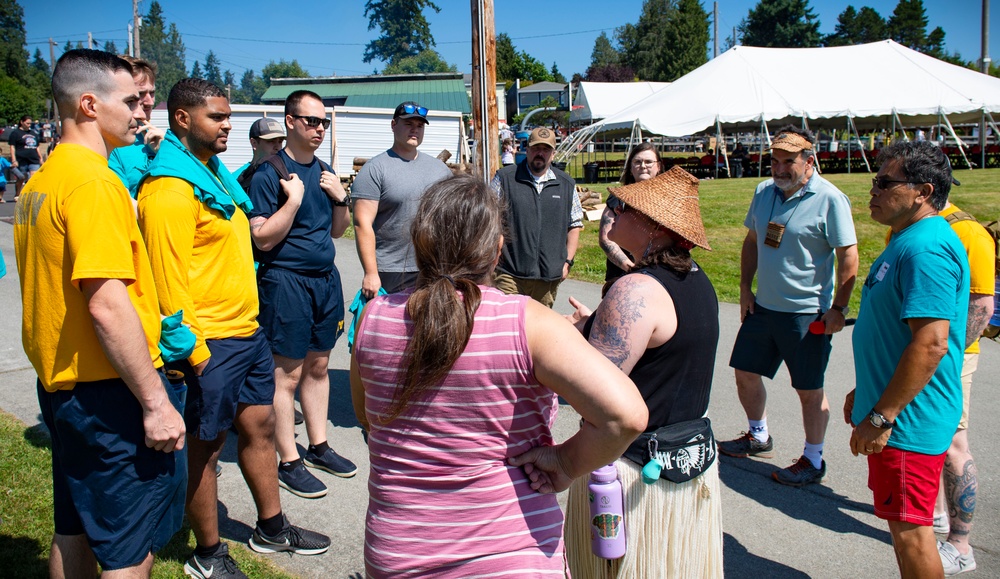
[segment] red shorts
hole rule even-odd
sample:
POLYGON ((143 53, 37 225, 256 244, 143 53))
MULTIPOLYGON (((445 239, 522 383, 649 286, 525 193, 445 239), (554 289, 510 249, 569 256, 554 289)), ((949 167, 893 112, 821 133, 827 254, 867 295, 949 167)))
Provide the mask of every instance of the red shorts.
POLYGON ((939 455, 927 455, 886 446, 882 452, 868 456, 869 468, 868 486, 873 492, 874 511, 877 517, 888 520, 902 521, 918 525, 929 526, 933 524, 933 513, 946 452, 939 455))

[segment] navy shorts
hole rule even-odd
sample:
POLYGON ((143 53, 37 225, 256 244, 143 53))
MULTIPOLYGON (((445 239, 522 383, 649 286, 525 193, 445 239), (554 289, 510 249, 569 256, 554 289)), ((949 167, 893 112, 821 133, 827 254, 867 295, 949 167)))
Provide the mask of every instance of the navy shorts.
POLYGON ((335 266, 330 272, 313 277, 277 267, 261 266, 263 270, 258 276, 258 283, 260 310, 258 320, 268 339, 272 352, 283 357, 298 360, 305 359, 307 352, 327 352, 332 350, 339 336, 343 333, 345 312, 342 286, 339 273, 335 266))
MULTIPOLYGON (((106 570, 122 569, 141 563, 149 553, 160 550, 181 527, 184 511, 187 476, 186 449, 168 453, 146 447, 141 405, 120 378, 100 381, 78 383, 74 389, 49 393, 37 382, 37 393, 43 420, 51 435, 55 533, 62 535, 85 535, 101 567, 106 570)), ((161 374, 168 396, 178 411, 183 412, 184 384, 171 385, 161 374)))
POLYGON ((184 372, 189 388, 185 416, 188 434, 204 441, 214 440, 231 427, 235 419, 238 404, 257 405, 272 405, 275 387, 273 359, 263 332, 259 328, 251 337, 207 340, 206 344, 211 352, 211 357, 201 376, 196 376, 188 364, 184 372))
POLYGON ((789 313, 772 311, 755 304, 754 313, 746 316, 737 336, 729 365, 736 369, 773 378, 782 361, 787 365, 793 388, 800 390, 814 390, 823 388, 825 372, 832 348, 831 336, 824 334, 811 334, 808 330, 809 324, 820 319, 820 313, 789 313))

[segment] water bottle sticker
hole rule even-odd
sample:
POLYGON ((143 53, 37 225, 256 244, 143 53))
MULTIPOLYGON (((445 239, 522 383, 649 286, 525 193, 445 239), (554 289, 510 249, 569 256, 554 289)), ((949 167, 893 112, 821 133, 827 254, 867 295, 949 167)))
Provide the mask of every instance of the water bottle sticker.
POLYGON ((606 539, 613 539, 618 537, 623 518, 621 515, 604 513, 593 517, 592 521, 592 525, 599 538, 606 539))

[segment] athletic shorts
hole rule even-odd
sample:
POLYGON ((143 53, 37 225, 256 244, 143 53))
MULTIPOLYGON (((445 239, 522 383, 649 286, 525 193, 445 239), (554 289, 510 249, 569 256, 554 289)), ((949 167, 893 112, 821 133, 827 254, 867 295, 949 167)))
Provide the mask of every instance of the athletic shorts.
MULTIPOLYGON (((85 536, 103 570, 121 569, 139 564, 152 552, 160 550, 182 526, 187 478, 186 450, 167 453, 146 447, 141 405, 121 378, 100 381, 77 383, 74 389, 49 393, 37 382, 37 393, 43 420, 51 435, 55 534, 85 536)), ((183 412, 183 384, 172 385, 160 374, 169 398, 179 412, 183 412)))
POLYGON ((978 367, 978 353, 966 353, 964 356, 961 377, 963 389, 963 411, 957 430, 968 430, 971 394, 972 380, 973 375, 978 367))
POLYGON ((300 360, 306 357, 307 352, 327 352, 331 350, 344 329, 344 318, 345 312, 342 285, 338 270, 334 267, 330 272, 314 277, 305 275, 281 268, 261 266, 265 269, 258 277, 260 311, 258 320, 269 342, 272 353, 291 359, 300 360))
POLYGON ((415 288, 418 275, 418 272, 388 272, 378 271, 382 287, 388 294, 397 293, 408 289, 415 288))
POLYGON ((869 476, 868 485, 873 493, 874 510, 877 517, 888 520, 900 521, 925 526, 933 525, 933 515, 946 453, 938 455, 928 455, 887 446, 880 452, 868 456, 869 468, 869 476))
POLYGON ((755 304, 753 314, 747 315, 742 324, 735 342, 729 365, 735 369, 760 375, 773 379, 782 361, 787 365, 793 388, 800 390, 814 390, 823 388, 825 372, 832 348, 831 336, 824 334, 811 334, 808 330, 809 324, 821 318, 819 313, 789 313, 772 311, 755 304))
POLYGON ((196 376, 187 363, 185 372, 188 388, 185 418, 188 434, 203 441, 211 441, 230 428, 234 422, 238 404, 255 405, 272 405, 275 387, 273 358, 267 340, 260 328, 250 337, 206 340, 211 356, 201 376, 196 376))

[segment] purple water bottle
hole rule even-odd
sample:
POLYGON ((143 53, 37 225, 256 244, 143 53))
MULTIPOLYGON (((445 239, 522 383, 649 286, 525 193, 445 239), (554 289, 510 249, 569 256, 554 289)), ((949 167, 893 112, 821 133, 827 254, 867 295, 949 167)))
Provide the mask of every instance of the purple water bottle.
POLYGON ((592 551, 598 557, 606 559, 617 559, 625 555, 626 547, 626 540, 622 486, 618 479, 617 468, 613 463, 591 472, 588 488, 590 504, 592 547, 592 551))

